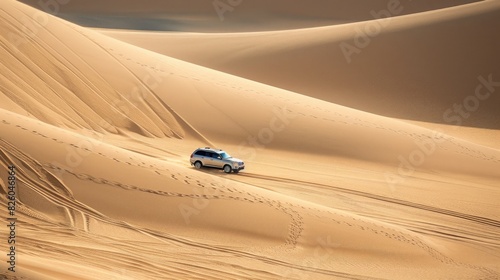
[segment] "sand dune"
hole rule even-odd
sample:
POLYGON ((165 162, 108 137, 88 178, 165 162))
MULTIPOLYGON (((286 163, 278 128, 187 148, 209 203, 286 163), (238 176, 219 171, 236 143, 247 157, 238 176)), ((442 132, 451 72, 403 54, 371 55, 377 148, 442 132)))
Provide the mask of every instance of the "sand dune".
MULTIPOLYGON (((490 95, 487 91, 483 92, 488 100, 477 104, 467 98, 474 95, 476 88, 486 81, 497 81, 500 76, 496 54, 500 42, 495 32, 500 23, 500 5, 495 1, 485 1, 431 12, 345 25, 277 32, 216 34, 139 32, 135 31, 107 31, 103 33, 125 41, 167 55, 229 73, 357 109, 387 116, 442 124, 497 129, 500 119, 496 108, 500 101, 497 94, 490 95), (473 110, 463 109, 462 116, 454 110, 454 103, 473 110)), ((402 4, 399 8, 404 11, 406 7, 402 4)), ((380 14, 388 11, 374 10, 380 14)))
MULTIPOLYGON (((500 216, 498 212, 500 151, 455 135, 437 133, 427 127, 318 99, 310 92, 283 88, 204 67, 119 41, 93 30, 44 14, 19 2, 7 0, 0 5, 0 183, 2 218, 7 217, 8 165, 17 166, 18 272, 6 272, 5 276, 32 279, 441 279, 494 279, 500 276, 498 231, 500 216), (194 170, 187 160, 194 148, 206 145, 222 147, 246 161, 248 168, 239 175, 222 173, 217 170, 194 170)), ((308 35, 311 43, 333 39, 321 37, 327 27, 274 33, 278 39, 269 41, 268 49, 246 50, 254 55, 239 55, 224 58, 229 62, 274 55, 291 58, 296 50, 310 50, 306 39, 296 41, 289 50, 274 47, 294 36, 308 35)), ((66 6, 76 11, 95 12, 92 6, 75 4, 66 6)), ((472 16, 492 7, 473 6, 472 16)), ((405 98, 394 98, 392 106, 404 106, 405 98)), ((149 14, 149 10, 142 11, 131 5, 129 10, 149 14)), ((202 35, 187 34, 196 42, 202 35)), ((153 36, 142 38, 150 46, 153 36)), ((436 20, 435 26, 445 25, 446 21, 436 20)), ((299 77, 290 75, 290 84, 299 77)), ((305 9, 314 16, 318 11, 305 9)), ((488 117, 496 117, 485 108, 488 117)), ((432 114, 430 109, 420 114, 432 114)))

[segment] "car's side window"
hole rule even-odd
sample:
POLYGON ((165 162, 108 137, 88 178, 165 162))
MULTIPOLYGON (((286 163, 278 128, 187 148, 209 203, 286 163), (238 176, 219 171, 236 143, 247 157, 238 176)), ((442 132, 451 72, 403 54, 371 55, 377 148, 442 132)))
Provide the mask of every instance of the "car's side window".
POLYGON ((195 154, 199 156, 206 156, 206 155, 205 151, 197 151, 195 154))

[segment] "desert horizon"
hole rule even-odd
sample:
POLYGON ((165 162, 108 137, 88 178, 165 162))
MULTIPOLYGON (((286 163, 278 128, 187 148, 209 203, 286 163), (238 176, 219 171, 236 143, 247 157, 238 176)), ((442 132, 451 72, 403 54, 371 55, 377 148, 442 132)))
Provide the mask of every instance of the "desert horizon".
POLYGON ((492 0, 375 0, 316 0, 307 2, 225 0, 203 1, 140 1, 3 0, 0 5, 0 180, 2 279, 462 279, 500 279, 500 83, 499 50, 500 2, 492 0))

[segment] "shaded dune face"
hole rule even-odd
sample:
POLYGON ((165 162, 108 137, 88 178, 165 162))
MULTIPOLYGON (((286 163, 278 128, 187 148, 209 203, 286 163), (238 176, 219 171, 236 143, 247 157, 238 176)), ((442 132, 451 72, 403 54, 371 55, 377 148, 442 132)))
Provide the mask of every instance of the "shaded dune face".
MULTIPOLYGON (((336 95, 330 95, 325 77, 312 84, 311 74, 341 72, 340 62, 331 67, 320 58, 340 55, 329 53, 329 46, 349 39, 360 23, 279 32, 210 34, 155 34, 139 32, 100 32, 57 18, 16 1, 5 0, 0 3, 0 211, 5 218, 10 201, 16 200, 17 235, 15 271, 0 271, 12 279, 446 279, 496 279, 500 276, 498 251, 500 150, 463 138, 373 112, 404 108, 411 94, 383 86, 392 74, 399 84, 409 82, 395 67, 389 45, 384 53, 383 43, 414 41, 414 35, 438 37, 454 23, 488 24, 496 22, 492 15, 498 11, 498 4, 484 3, 421 14, 417 12, 468 3, 468 1, 417 1, 400 17, 350 64, 344 79, 357 79, 360 88, 336 85, 336 95), (198 170, 189 165, 189 156, 196 147, 221 147, 234 157, 244 159, 247 168, 236 175, 209 168, 198 170), (361 93, 373 88, 390 103, 372 104, 376 98, 361 93), (378 68, 379 76, 358 78, 381 64, 384 57, 387 65, 378 68), (307 83, 326 92, 308 91, 307 83), (339 101, 352 102, 352 109, 339 101), (285 76, 293 90, 285 86, 285 76), (294 69, 306 65, 307 71, 294 69), (167 43, 172 48, 157 48, 167 43)), ((377 9, 387 7, 387 1, 314 1, 302 6, 277 1, 264 7, 263 1, 245 1, 226 14, 225 23, 241 14, 234 30, 244 30, 245 18, 271 6, 274 13, 262 16, 263 23, 246 24, 248 29, 276 29, 262 24, 273 17, 297 27, 319 26, 333 19, 334 23, 365 20, 360 8, 377 9), (320 10, 316 4, 333 5, 320 10)), ((119 13, 157 19, 155 12, 175 11, 190 28, 200 27, 199 18, 214 16, 212 28, 222 25, 210 1, 205 6, 179 1, 113 2, 97 3, 55 0, 42 2, 65 15, 115 16, 119 13)), ((425 101, 438 107, 456 98, 465 100, 461 92, 445 95, 423 94, 425 101)), ((487 104, 476 113, 486 116, 477 130, 491 136, 485 128, 497 116, 487 104)), ((476 68, 456 72, 464 77, 477 70, 492 71, 490 62, 479 63, 476 68)), ((436 108, 427 108, 414 117, 424 122, 436 108)), ((423 75, 436 69, 422 66, 411 70, 423 75)), ((449 86, 445 79, 437 88, 449 86)), ((470 30, 462 35, 472 39, 470 30)))

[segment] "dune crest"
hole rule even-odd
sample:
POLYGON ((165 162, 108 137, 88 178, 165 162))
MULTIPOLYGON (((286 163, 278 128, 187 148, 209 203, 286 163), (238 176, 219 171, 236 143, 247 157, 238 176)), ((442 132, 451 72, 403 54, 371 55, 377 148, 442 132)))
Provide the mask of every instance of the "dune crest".
MULTIPOLYGON (((499 37, 494 35, 500 23, 500 4, 495 1, 484 1, 445 9, 389 18, 385 16, 402 13, 407 7, 404 2, 390 10, 386 8, 372 10, 374 15, 367 21, 343 25, 294 30, 247 33, 220 33, 214 34, 146 32, 134 30, 102 30, 104 34, 156 52, 256 81, 371 113, 408 120, 498 130, 500 121, 496 105, 500 102, 498 82, 500 77, 496 55, 500 42, 499 37), (485 95, 484 99, 469 99, 474 97, 477 87, 483 85, 478 95, 485 95), (463 114, 455 107, 461 105, 463 114)), ((489 137, 498 137, 497 133, 489 137)))
POLYGON ((60 17, 83 26, 93 27, 161 31, 203 32, 244 32, 295 29, 349 23, 373 19, 370 11, 378 11, 394 5, 404 5, 405 9, 393 16, 410 14, 477 2, 477 0, 443 0, 438 2, 430 0, 359 0, 348 2, 341 0, 309 0, 305 8, 300 5, 290 5, 289 1, 281 0, 271 2, 262 0, 247 1, 243 0, 224 0, 204 1, 188 0, 181 2, 173 0, 148 0, 140 2, 126 2, 115 0, 109 0, 104 3, 99 1, 85 1, 87 2, 54 0, 59 2, 32 0, 20 0, 22 2, 50 13, 57 13, 60 17))

